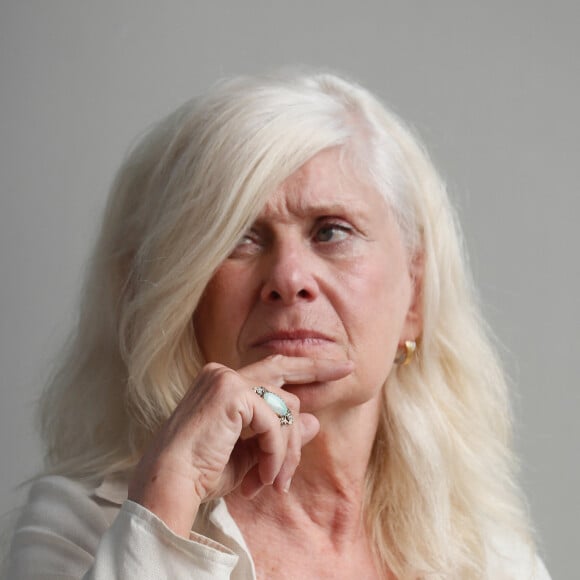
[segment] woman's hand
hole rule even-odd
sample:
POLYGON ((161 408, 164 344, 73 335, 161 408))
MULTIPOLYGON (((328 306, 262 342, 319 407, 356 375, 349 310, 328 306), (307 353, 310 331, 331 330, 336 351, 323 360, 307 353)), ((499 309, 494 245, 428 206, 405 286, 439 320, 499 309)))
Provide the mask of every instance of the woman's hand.
POLYGON ((313 415, 299 412, 299 398, 280 388, 285 384, 301 384, 338 380, 353 371, 351 361, 324 360, 274 355, 236 371, 216 363, 210 363, 201 370, 195 382, 160 431, 136 468, 129 490, 129 499, 143 505, 163 520, 175 532, 187 539, 200 504, 209 499, 225 495, 239 486, 244 495, 251 497, 268 484, 286 492, 300 460, 301 448, 318 434, 319 422, 313 415), (280 425, 279 417, 252 389, 256 386, 262 386, 282 397, 294 417, 293 425, 280 425))

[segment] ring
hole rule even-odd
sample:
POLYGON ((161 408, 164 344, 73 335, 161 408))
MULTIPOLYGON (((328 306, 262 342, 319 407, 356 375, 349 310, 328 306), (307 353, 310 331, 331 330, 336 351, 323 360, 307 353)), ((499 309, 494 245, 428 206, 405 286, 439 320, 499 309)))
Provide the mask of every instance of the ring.
POLYGON ((281 425, 289 425, 293 424, 294 420, 292 413, 282 398, 276 394, 267 390, 261 386, 253 387, 253 391, 267 403, 270 408, 274 411, 279 418, 281 425))

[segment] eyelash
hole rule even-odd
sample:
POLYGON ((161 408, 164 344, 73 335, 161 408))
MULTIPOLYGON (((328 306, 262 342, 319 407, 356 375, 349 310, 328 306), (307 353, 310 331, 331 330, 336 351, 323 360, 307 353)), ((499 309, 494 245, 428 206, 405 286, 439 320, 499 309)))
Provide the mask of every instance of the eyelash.
MULTIPOLYGON (((353 233, 353 228, 345 223, 341 222, 330 221, 328 222, 324 222, 317 226, 315 233, 315 237, 321 232, 325 231, 340 232, 346 235, 343 238, 338 240, 334 240, 334 243, 338 243, 343 241, 349 235, 353 233)), ((322 243, 329 243, 333 242, 333 240, 318 240, 322 243)))

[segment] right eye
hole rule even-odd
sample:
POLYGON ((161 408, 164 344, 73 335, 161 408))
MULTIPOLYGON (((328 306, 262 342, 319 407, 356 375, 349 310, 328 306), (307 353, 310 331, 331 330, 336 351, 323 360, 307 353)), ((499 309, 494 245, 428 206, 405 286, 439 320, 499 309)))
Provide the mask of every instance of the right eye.
POLYGON ((259 238, 256 232, 250 231, 243 235, 229 256, 230 259, 239 258, 256 254, 260 247, 259 238))

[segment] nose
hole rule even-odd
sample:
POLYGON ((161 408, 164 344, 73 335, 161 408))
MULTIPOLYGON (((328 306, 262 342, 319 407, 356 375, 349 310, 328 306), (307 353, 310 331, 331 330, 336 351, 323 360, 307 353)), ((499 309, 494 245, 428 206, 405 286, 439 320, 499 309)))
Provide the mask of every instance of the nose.
POLYGON ((272 251, 264 268, 264 281, 260 293, 262 301, 269 303, 276 303, 284 305, 290 305, 301 301, 308 302, 312 301, 319 295, 319 287, 316 279, 313 260, 306 249, 301 249, 299 243, 280 245, 272 251))

